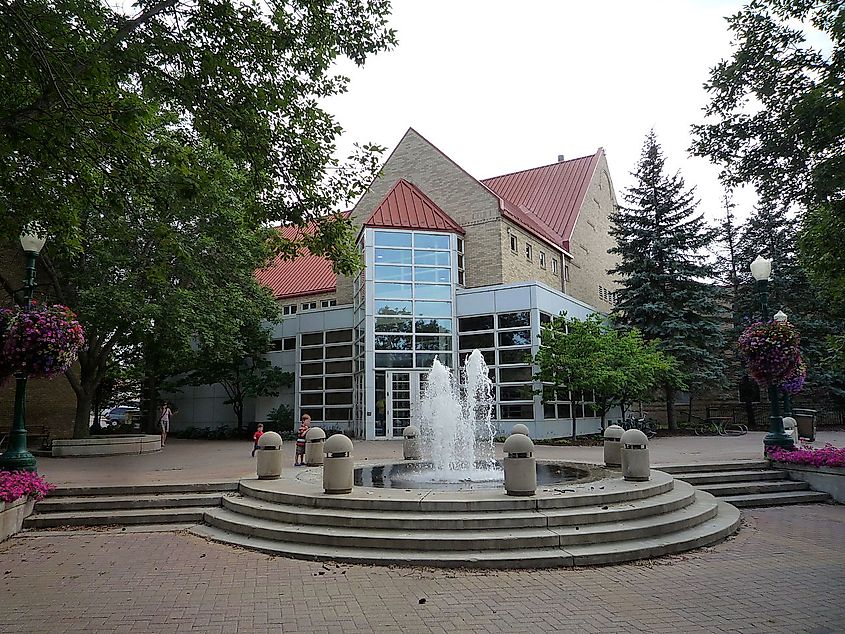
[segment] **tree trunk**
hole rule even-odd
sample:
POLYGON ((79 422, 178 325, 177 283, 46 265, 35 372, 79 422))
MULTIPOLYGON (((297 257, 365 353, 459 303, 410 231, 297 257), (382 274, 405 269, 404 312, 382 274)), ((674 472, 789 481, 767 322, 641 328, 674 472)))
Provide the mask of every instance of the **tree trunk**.
POLYGON ((577 438, 576 427, 576 419, 575 404, 573 403, 571 404, 572 410, 572 422, 571 438, 574 442, 577 438))
POLYGON ((76 439, 89 437, 90 419, 93 397, 93 391, 83 390, 81 394, 77 394, 77 399, 74 422, 73 437, 76 439))
POLYGON ((237 421, 237 431, 240 436, 243 430, 243 400, 233 402, 233 408, 235 412, 237 421))
POLYGON ((667 386, 665 390, 666 396, 666 409, 668 429, 673 431, 678 429, 677 422, 675 416, 675 409, 674 405, 675 395, 675 389, 671 387, 667 386))

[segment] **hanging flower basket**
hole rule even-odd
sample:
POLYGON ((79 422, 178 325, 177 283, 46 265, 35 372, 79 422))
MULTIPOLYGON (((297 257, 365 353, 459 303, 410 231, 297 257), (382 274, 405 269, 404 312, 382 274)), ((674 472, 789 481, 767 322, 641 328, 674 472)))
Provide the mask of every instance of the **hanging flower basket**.
POLYGON ((806 365, 799 355, 798 364, 792 376, 789 377, 781 383, 781 389, 785 392, 792 395, 799 393, 802 389, 807 376, 807 367, 806 365))
POLYGON ((739 348, 745 357, 750 375, 759 385, 779 385, 795 376, 800 363, 799 336, 797 330, 787 322, 770 321, 765 323, 757 322, 746 328, 739 339, 739 348))
POLYGON ((20 309, 12 311, 7 321, 0 360, 0 368, 14 373, 21 372, 32 378, 51 378, 62 373, 72 365, 85 341, 83 329, 76 316, 69 308, 61 305, 37 305, 27 310, 20 309))

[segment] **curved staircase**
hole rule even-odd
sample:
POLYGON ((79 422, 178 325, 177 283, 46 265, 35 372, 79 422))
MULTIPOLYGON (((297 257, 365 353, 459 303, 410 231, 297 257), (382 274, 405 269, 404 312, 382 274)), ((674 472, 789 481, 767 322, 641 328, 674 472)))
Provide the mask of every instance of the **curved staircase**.
POLYGON ((210 539, 278 555, 315 560, 327 560, 384 565, 399 564, 456 567, 510 568, 568 566, 615 563, 676 553, 716 543, 737 530, 739 523, 738 509, 664 473, 654 470, 650 481, 642 483, 624 482, 617 473, 605 473, 604 479, 540 489, 535 497, 507 497, 503 491, 452 492, 421 490, 393 490, 357 488, 350 495, 332 496, 323 494, 313 475, 294 481, 241 480, 238 496, 223 497, 221 508, 206 509, 203 524, 193 527, 190 532, 210 539))

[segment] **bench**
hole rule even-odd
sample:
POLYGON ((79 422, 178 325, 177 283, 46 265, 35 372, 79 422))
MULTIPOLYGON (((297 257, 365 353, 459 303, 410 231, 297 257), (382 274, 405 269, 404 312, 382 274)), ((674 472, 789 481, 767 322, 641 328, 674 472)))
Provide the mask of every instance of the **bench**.
MULTIPOLYGON (((40 439, 40 448, 46 450, 50 448, 50 431, 48 425, 42 425, 40 432, 30 429, 27 430, 27 439, 28 443, 32 441, 32 439, 40 439)), ((0 428, 0 450, 4 451, 6 450, 11 433, 11 426, 9 425, 0 428)))

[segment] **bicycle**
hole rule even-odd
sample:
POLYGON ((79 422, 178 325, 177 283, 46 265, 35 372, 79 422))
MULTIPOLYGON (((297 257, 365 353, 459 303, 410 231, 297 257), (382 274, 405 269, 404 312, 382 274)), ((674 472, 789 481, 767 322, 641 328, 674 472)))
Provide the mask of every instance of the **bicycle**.
POLYGON ((646 434, 647 438, 652 438, 657 435, 658 423, 653 419, 645 417, 638 418, 630 416, 620 423, 624 430, 637 429, 646 434))
POLYGON ((700 423, 695 429, 695 435, 699 436, 715 434, 721 436, 740 436, 748 433, 748 428, 746 425, 733 422, 733 418, 721 417, 712 417, 705 419, 699 419, 700 423))

